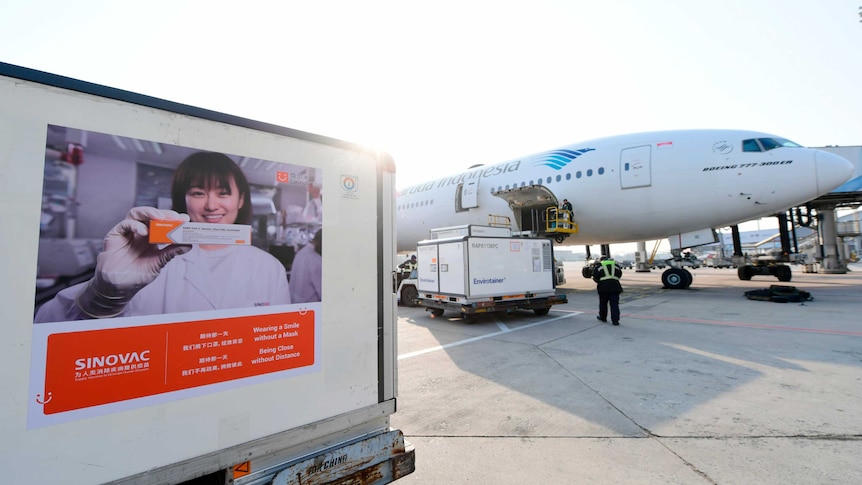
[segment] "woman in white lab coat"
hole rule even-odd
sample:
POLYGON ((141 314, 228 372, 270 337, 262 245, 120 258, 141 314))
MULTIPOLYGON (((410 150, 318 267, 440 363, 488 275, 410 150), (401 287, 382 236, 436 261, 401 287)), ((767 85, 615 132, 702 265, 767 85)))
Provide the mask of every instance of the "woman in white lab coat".
POLYGON ((317 302, 321 301, 322 275, 322 228, 313 237, 296 255, 292 263, 290 283, 291 297, 293 303, 317 302))
POLYGON ((161 210, 150 207, 136 207, 106 235, 103 253, 98 256, 95 274, 91 280, 62 291, 37 312, 36 323, 122 316, 129 316, 287 304, 291 302, 289 286, 284 268, 276 258, 253 246, 201 245, 170 245, 162 249, 148 242, 148 225, 151 220, 175 220, 227 224, 248 224, 251 220, 250 188, 242 170, 228 157, 220 153, 200 152, 190 156, 181 163, 174 175, 172 186, 172 202, 174 210, 161 210))

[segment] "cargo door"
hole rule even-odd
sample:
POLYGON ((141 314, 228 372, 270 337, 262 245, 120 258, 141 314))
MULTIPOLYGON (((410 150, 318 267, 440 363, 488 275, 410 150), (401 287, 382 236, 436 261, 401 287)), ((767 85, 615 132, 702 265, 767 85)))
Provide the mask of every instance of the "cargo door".
POLYGON ((417 288, 418 292, 429 292, 434 293, 439 292, 439 271, 438 244, 429 244, 427 245, 420 245, 417 250, 417 273, 418 277, 417 288))
POLYGON ((456 211, 461 212, 478 207, 478 178, 461 183, 457 185, 456 202, 456 211))
POLYGON ((636 147, 621 150, 621 155, 620 168, 621 188, 626 189, 642 187, 647 187, 651 185, 651 145, 636 147))
POLYGON ((512 210, 515 221, 520 231, 529 231, 537 235, 544 233, 545 223, 545 211, 549 206, 557 207, 559 203, 557 198, 548 187, 541 185, 531 185, 504 190, 494 191, 492 195, 504 199, 512 210))
POLYGON ((466 295, 466 283, 468 270, 465 257, 465 242, 463 241, 439 244, 439 287, 441 293, 453 295, 466 295))

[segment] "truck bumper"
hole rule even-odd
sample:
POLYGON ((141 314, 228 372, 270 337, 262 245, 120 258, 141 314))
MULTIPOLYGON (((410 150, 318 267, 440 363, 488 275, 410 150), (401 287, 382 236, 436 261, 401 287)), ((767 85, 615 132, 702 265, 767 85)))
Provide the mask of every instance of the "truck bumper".
POLYGON ((379 485, 387 484, 411 473, 415 470, 415 455, 414 446, 405 440, 400 430, 392 430, 369 437, 303 460, 292 465, 279 472, 271 482, 274 485, 345 484, 379 485))
POLYGON ((521 309, 528 310, 547 309, 554 305, 567 303, 567 297, 564 293, 547 297, 523 299, 497 300, 481 301, 465 303, 423 298, 418 299, 418 304, 429 309, 433 309, 454 311, 466 315, 471 315, 483 313, 502 312, 508 312, 521 309))

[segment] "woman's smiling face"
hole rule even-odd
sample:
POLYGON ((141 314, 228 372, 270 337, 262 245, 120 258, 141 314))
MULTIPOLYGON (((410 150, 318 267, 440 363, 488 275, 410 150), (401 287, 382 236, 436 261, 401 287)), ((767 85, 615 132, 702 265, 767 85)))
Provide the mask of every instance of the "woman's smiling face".
POLYGON ((185 197, 187 212, 192 222, 198 222, 232 224, 236 222, 239 211, 243 206, 244 201, 234 179, 229 177, 229 187, 219 186, 203 187, 193 186, 188 189, 185 197))

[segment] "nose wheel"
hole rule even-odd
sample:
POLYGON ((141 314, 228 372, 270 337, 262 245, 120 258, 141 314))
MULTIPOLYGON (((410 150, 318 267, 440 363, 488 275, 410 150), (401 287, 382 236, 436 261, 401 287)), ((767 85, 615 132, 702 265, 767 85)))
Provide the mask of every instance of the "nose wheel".
POLYGON ((662 282, 665 288, 672 289, 685 289, 689 288, 693 281, 693 275, 688 271, 681 268, 671 268, 663 272, 662 277, 662 282))

